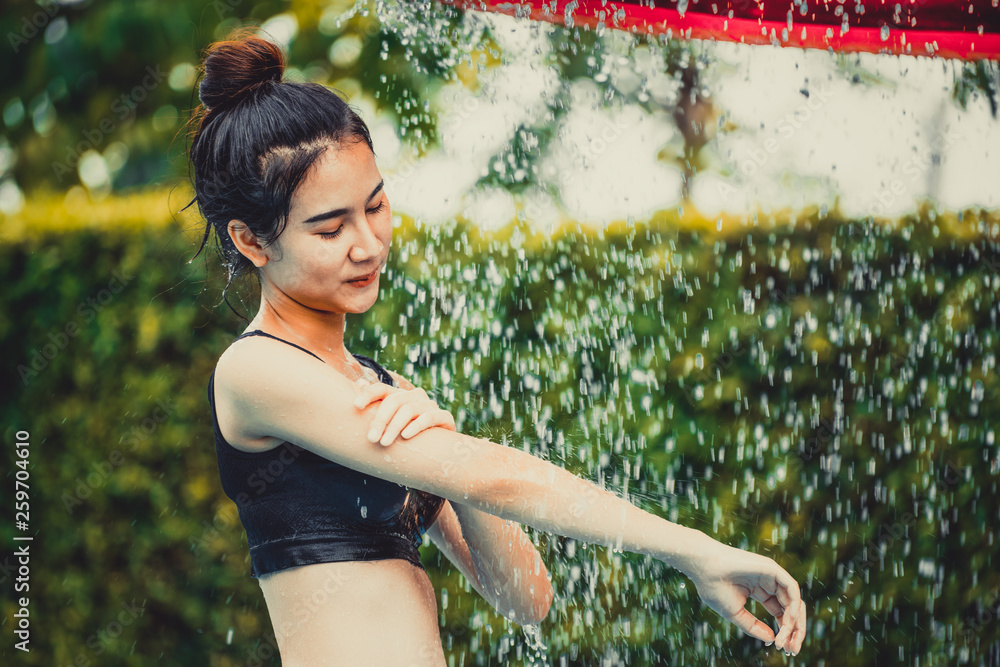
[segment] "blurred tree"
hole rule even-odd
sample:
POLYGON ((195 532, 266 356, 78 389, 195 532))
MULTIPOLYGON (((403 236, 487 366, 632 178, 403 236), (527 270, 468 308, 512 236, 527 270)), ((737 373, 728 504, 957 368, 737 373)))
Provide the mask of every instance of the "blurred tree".
MULTIPOLYGON (((248 22, 268 28, 279 38, 289 31, 296 37, 289 44, 289 79, 326 83, 355 81, 354 88, 375 96, 378 109, 389 111, 397 120, 404 140, 424 141, 435 136, 433 118, 424 110, 437 81, 452 76, 448 71, 456 60, 453 53, 441 51, 446 41, 423 39, 418 30, 413 42, 385 27, 359 3, 275 2, 245 3, 239 0, 156 2, 123 1, 37 4, 21 0, 6 5, 0 19, 0 26, 11 52, 0 72, 0 101, 4 132, 0 147, 9 147, 9 159, 0 161, 0 178, 13 179, 25 193, 40 188, 63 190, 82 183, 98 194, 171 180, 185 173, 186 138, 180 130, 197 103, 197 69, 203 49, 213 40, 224 38, 232 27, 248 22), (335 58, 334 43, 342 37, 359 46, 357 58, 335 58)), ((462 17, 459 10, 440 8, 432 11, 433 18, 455 31, 462 17)), ((432 16, 412 16, 411 30, 432 16)))
POLYGON ((997 118, 998 108, 998 97, 1000 97, 1000 62, 982 60, 971 63, 962 63, 960 76, 955 79, 954 98, 959 101, 963 109, 967 108, 967 104, 970 97, 974 99, 981 93, 988 101, 993 119, 997 118))

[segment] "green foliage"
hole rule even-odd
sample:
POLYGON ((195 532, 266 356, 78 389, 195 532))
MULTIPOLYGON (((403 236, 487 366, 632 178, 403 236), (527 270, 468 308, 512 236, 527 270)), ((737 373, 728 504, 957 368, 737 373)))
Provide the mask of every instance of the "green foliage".
MULTIPOLYGON (((276 14, 291 11, 297 15, 300 33, 289 48, 289 79, 341 84, 349 92, 357 87, 376 99, 376 106, 394 116, 402 138, 419 144, 436 136, 433 117, 425 111, 425 104, 461 56, 418 33, 403 46, 400 35, 379 25, 376 17, 359 12, 336 25, 330 17, 349 13, 353 3, 267 2, 250 4, 239 0, 148 2, 113 1, 62 6, 55 3, 14 2, 0 14, 0 28, 10 48, 0 75, 0 108, 4 130, 0 148, 11 148, 9 175, 26 194, 48 185, 63 189, 80 183, 78 163, 90 150, 101 154, 109 164, 112 191, 174 179, 186 173, 186 122, 198 103, 197 84, 189 68, 198 66, 200 55, 210 42, 225 38, 231 28, 241 24, 260 25, 276 14), (336 66, 327 55, 335 41, 343 37, 360 39, 361 55, 348 65, 336 66)), ((406 15, 411 21, 436 20, 445 34, 452 34, 460 23, 461 11, 434 4, 430 12, 406 15)))
POLYGON ((997 118, 998 106, 998 98, 1000 98, 1000 62, 980 60, 968 63, 962 62, 961 77, 956 79, 953 95, 959 102, 963 109, 967 108, 969 98, 977 98, 980 94, 984 95, 989 104, 990 110, 993 118, 997 118))
MULTIPOLYGON (((470 225, 396 229, 389 279, 373 309, 348 321, 348 346, 411 378, 456 415, 460 430, 523 448, 628 497, 649 511, 703 530, 725 542, 772 556, 802 582, 811 624, 802 659, 808 664, 950 664, 964 651, 972 665, 998 648, 996 548, 998 458, 994 417, 1000 407, 995 355, 1000 288, 997 220, 968 211, 961 220, 924 214, 884 228, 812 215, 789 225, 697 232, 663 218, 597 233, 569 229, 546 239, 517 224, 489 236, 470 225)), ((224 279, 210 252, 188 265, 198 240, 170 226, 137 231, 105 227, 27 237, 0 245, 3 284, 0 335, 8 387, 0 407, 8 444, 20 429, 30 431, 33 653, 17 655, 18 664, 249 664, 279 664, 267 640, 273 635, 260 591, 250 576, 245 534, 219 483, 206 386, 214 362, 244 324, 218 302, 224 279)), ((558 598, 541 632, 551 664, 592 664, 613 655, 625 664, 780 664, 784 660, 703 609, 684 577, 643 556, 617 554, 530 529, 553 575, 558 598)), ((442 640, 456 664, 521 664, 537 653, 522 633, 494 613, 430 544, 421 551, 433 585, 448 590, 449 605, 441 611, 442 640)), ((10 545, 14 527, 11 503, 4 505, 3 538, 10 545)), ((13 449, 5 447, 4 466, 13 471, 13 449)), ((244 288, 243 302, 255 308, 255 297, 244 288)))

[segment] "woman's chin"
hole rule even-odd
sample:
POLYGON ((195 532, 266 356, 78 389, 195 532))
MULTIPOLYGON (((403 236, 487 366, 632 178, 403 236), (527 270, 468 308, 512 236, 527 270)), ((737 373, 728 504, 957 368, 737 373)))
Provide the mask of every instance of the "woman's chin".
POLYGON ((345 300, 334 303, 318 303, 314 305, 304 304, 310 309, 321 313, 330 314, 364 314, 374 306, 377 301, 377 294, 369 298, 365 299, 357 298, 350 300, 345 300))
POLYGON ((361 314, 366 312, 372 308, 378 300, 378 293, 376 289, 371 295, 359 296, 352 300, 349 304, 345 304, 346 312, 354 314, 361 314))

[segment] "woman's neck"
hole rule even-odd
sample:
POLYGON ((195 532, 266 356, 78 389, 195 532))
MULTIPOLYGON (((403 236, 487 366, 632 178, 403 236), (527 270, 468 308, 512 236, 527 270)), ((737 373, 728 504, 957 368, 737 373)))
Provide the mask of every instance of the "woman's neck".
POLYGON ((300 306, 298 311, 291 309, 275 309, 264 300, 256 315, 247 327, 247 331, 259 329, 297 344, 316 354, 328 362, 338 367, 355 364, 344 344, 344 337, 346 318, 344 313, 320 313, 306 309, 300 306))

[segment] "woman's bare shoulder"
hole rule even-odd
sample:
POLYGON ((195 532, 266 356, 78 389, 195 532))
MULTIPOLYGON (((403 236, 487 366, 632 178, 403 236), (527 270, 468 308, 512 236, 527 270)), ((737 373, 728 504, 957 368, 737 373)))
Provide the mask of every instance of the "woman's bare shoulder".
POLYGON ((234 342, 222 352, 218 359, 214 370, 215 386, 224 392, 229 393, 232 387, 251 381, 254 373, 254 363, 260 361, 267 356, 270 350, 270 346, 260 345, 265 341, 260 337, 249 337, 234 342))
MULTIPOLYGON (((332 373, 336 377, 342 377, 337 371, 325 365, 308 353, 279 341, 262 336, 252 336, 236 341, 224 350, 217 361, 214 373, 216 407, 221 429, 229 442, 238 448, 248 451, 267 450, 286 441, 255 426, 255 419, 267 406, 262 400, 267 388, 277 383, 294 382, 295 377, 316 367, 322 372, 332 373)), ((346 399, 342 401, 327 401, 328 410, 348 410, 351 402, 346 399)))
POLYGON ((252 382, 268 371, 280 371, 287 366, 288 360, 293 360, 297 365, 301 361, 337 371, 309 352, 283 341, 266 336, 248 336, 233 342, 223 351, 216 363, 216 376, 224 375, 229 382, 252 382))

